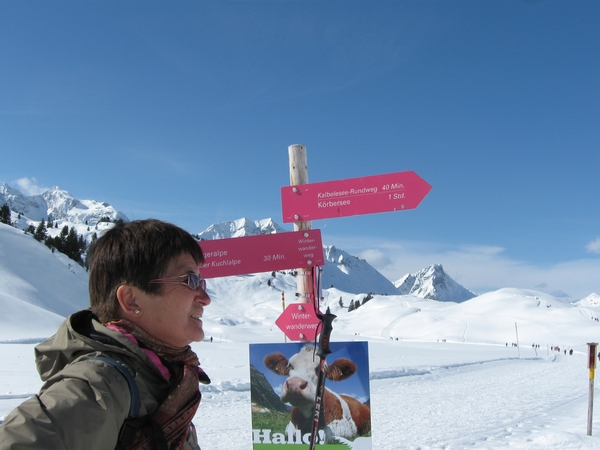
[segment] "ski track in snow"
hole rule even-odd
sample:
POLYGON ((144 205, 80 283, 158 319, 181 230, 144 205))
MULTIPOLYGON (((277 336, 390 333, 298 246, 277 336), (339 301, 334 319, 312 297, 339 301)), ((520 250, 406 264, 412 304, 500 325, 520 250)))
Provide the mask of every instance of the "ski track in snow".
POLYGON ((390 378, 372 384, 374 425, 373 442, 374 448, 383 449, 412 448, 445 448, 449 445, 472 446, 480 443, 489 445, 491 439, 499 439, 528 423, 547 417, 547 411, 582 396, 574 393, 570 386, 556 386, 556 378, 570 380, 569 365, 554 364, 543 360, 499 360, 483 364, 476 368, 472 365, 451 366, 432 371, 424 377, 390 378), (376 433, 377 428, 386 429, 396 427, 405 431, 396 434, 397 440, 392 445, 376 433), (552 382, 548 384, 539 381, 547 377, 551 371, 552 382), (396 401, 397 408, 395 414, 393 406, 396 401))

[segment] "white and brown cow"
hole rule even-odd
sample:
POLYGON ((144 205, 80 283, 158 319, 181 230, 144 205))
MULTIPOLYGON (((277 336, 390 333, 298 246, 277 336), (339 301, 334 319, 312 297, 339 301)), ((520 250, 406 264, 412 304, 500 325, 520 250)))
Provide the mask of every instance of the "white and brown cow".
MULTIPOLYGON (((319 358, 316 354, 314 346, 306 346, 288 360, 282 353, 273 353, 266 356, 263 361, 269 369, 280 375, 288 377, 284 383, 281 395, 281 400, 292 405, 291 420, 286 432, 290 429, 300 430, 303 435, 311 432, 312 426, 319 370, 319 358)), ((322 423, 324 425, 328 442, 332 435, 350 439, 358 435, 366 435, 370 433, 370 408, 352 397, 335 393, 326 387, 323 396, 321 413, 322 423)), ((344 380, 354 374, 357 368, 355 363, 345 358, 339 358, 334 362, 328 365, 326 375, 329 380, 336 381, 344 380)))

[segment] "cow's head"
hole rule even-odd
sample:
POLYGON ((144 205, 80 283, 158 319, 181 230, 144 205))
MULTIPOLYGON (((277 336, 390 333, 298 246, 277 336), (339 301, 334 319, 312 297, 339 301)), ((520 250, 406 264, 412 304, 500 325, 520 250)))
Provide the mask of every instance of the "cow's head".
MULTIPOLYGON (((304 415, 308 416, 311 412, 315 402, 319 371, 319 358, 316 354, 314 346, 305 346, 301 351, 292 356, 289 360, 281 353, 268 354, 264 359, 265 366, 277 374, 288 377, 283 386, 281 394, 281 400, 301 409, 304 415)), ((339 381, 348 378, 356 372, 356 364, 345 358, 339 358, 327 367, 326 377, 333 381, 339 381)))

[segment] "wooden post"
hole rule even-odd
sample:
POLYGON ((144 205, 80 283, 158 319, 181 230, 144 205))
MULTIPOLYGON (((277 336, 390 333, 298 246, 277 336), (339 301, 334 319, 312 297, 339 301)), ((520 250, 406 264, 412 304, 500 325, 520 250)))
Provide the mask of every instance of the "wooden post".
MULTIPOLYGON (((308 172, 306 146, 299 144, 288 146, 290 181, 291 186, 308 183, 308 172)), ((309 268, 297 268, 297 292, 299 303, 307 303, 311 301, 314 296, 313 281, 312 273, 313 267, 309 268)), ((299 221, 294 223, 294 231, 307 230, 312 230, 312 221, 299 221)))
POLYGON ((588 343, 588 358, 589 380, 589 390, 588 407, 587 430, 587 435, 590 436, 592 435, 593 407, 594 389, 594 382, 596 362, 596 357, 597 343, 588 343))
MULTIPOLYGON (((283 290, 281 294, 282 304, 282 311, 285 311, 285 295, 283 290)), ((284 342, 287 342, 287 337, 284 332, 284 342)))

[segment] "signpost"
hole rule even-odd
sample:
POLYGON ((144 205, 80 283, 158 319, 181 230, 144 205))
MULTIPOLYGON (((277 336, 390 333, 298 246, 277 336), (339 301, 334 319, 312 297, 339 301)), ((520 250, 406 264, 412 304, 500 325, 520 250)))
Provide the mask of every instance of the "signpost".
MULTIPOLYGON (((297 295, 299 303, 289 304, 275 322, 289 340, 295 341, 316 342, 319 331, 322 336, 318 345, 319 373, 311 433, 298 437, 301 429, 296 429, 293 434, 286 428, 287 437, 282 433, 274 433, 271 440, 271 425, 264 429, 253 429, 254 443, 264 445, 293 443, 309 443, 311 450, 315 448, 320 430, 325 422, 321 412, 327 364, 325 357, 329 354, 329 337, 335 316, 328 311, 325 315, 319 311, 320 291, 320 266, 324 266, 324 260, 320 230, 312 230, 312 220, 412 209, 416 208, 430 191, 432 187, 415 173, 411 171, 308 184, 306 146, 297 144, 288 147, 290 167, 290 186, 281 187, 283 222, 294 224, 294 232, 227 239, 204 241, 200 243, 206 259, 201 269, 203 277, 210 278, 296 268, 297 272, 297 295)), ((361 448, 370 448, 370 437, 362 437, 361 448)), ((274 355, 283 357, 283 353, 279 352, 274 355)), ((328 444, 324 438, 322 444, 328 444)))
POLYGON ((373 176, 281 187, 283 221, 287 223, 384 212, 406 210, 416 208, 431 189, 430 185, 413 171, 407 171, 373 176))
POLYGON ((304 230, 300 231, 214 240, 208 240, 199 242, 205 257, 205 262, 200 268, 203 278, 213 278, 261 272, 265 272, 303 267, 322 266, 324 262, 322 243, 320 230, 304 230))

